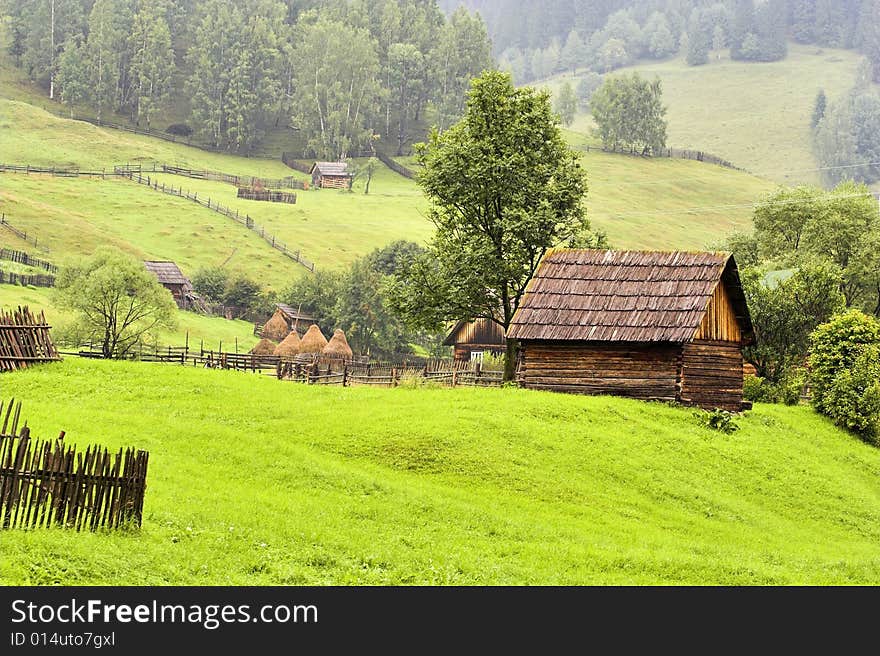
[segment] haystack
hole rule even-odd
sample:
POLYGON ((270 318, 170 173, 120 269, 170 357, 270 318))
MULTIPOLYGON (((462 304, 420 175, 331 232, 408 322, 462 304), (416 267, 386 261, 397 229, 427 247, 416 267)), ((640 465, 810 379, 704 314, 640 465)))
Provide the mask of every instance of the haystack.
POLYGON ((279 308, 265 325, 263 326, 262 337, 278 343, 282 342, 288 335, 290 331, 287 323, 282 312, 279 308))
POLYGON ((250 352, 250 354, 257 355, 273 355, 275 350, 276 344, 273 342, 265 338, 263 338, 250 352))
POLYGON ((353 356, 353 352, 348 343, 345 334, 341 329, 337 329, 332 338, 323 350, 323 354, 332 358, 345 359, 351 359, 353 356))
POLYGON ((328 343, 325 337, 318 326, 314 324, 312 324, 300 342, 299 351, 300 354, 321 354, 324 348, 328 343))
POLYGON ((296 331, 291 331, 289 335, 275 348, 274 355, 283 356, 293 356, 298 354, 300 348, 301 340, 296 331))

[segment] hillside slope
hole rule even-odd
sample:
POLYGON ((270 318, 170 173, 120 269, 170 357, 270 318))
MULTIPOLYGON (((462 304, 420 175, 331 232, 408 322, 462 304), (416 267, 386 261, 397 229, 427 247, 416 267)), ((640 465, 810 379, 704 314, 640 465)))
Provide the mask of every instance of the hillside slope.
POLYGON ((61 530, 5 533, 0 584, 29 584, 761 584, 880 583, 880 452, 835 428, 808 408, 761 406, 740 421, 743 430, 729 436, 700 427, 688 409, 609 398, 587 398, 509 389, 351 389, 307 387, 248 374, 156 365, 72 360, 2 377, 6 389, 25 401, 24 412, 35 435, 51 435, 65 429, 70 442, 136 446, 151 451, 143 529, 136 533, 78 534, 61 530))
MULTIPOLYGON (((707 66, 689 67, 681 56, 662 62, 646 62, 614 71, 613 76, 636 71, 649 78, 658 77, 662 80, 664 101, 668 108, 668 144, 673 147, 703 150, 725 158, 743 168, 781 183, 818 182, 817 164, 811 150, 810 121, 817 92, 823 88, 831 102, 838 99, 853 87, 861 56, 851 51, 790 44, 788 57, 783 61, 768 63, 749 63, 730 60, 726 53, 714 53, 707 66)), ((547 87, 556 92, 566 79, 576 86, 577 77, 563 75, 533 85, 547 87)), ((593 126, 591 116, 581 113, 571 129, 587 134, 593 126)))

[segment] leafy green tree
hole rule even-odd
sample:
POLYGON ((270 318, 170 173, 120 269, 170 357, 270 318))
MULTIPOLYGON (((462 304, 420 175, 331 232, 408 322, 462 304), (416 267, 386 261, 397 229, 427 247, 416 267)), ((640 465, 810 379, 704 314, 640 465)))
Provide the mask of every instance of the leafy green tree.
POLYGON ((280 36, 283 32, 283 18, 286 13, 282 4, 273 0, 260 0, 247 17, 234 52, 234 62, 230 76, 226 108, 227 119, 226 124, 230 145, 250 152, 264 135, 279 107, 281 91, 280 82, 281 59, 280 36))
POLYGON ((56 280, 55 301, 58 307, 72 312, 75 317, 74 332, 79 338, 99 342, 104 358, 121 358, 148 337, 152 331, 161 328, 174 329, 176 318, 176 306, 171 295, 140 262, 115 249, 100 248, 93 256, 61 270, 56 280))
POLYGON ((586 56, 586 46, 576 30, 572 30, 568 35, 560 54, 560 63, 562 67, 576 74, 578 67, 582 66, 585 62, 586 56))
MULTIPOLYGON (((391 285, 391 307, 414 326, 437 330, 447 321, 483 317, 495 321, 506 331, 521 300, 527 284, 547 250, 556 245, 579 242, 589 236, 589 225, 584 212, 585 178, 576 154, 565 144, 547 94, 530 88, 515 89, 508 74, 488 71, 473 81, 464 118, 446 132, 432 131, 428 143, 417 150, 423 168, 418 179, 430 202, 429 217, 438 230, 426 253, 405 267, 391 285)), ((511 380, 515 371, 516 342, 508 341, 505 378, 511 380)))
POLYGON ((92 101, 99 121, 106 110, 120 107, 126 102, 128 93, 128 73, 127 69, 128 53, 127 39, 131 33, 133 21, 132 3, 121 0, 96 0, 88 19, 89 33, 87 48, 92 89, 92 101))
POLYGON ((14 14, 14 20, 21 36, 21 62, 31 79, 47 88, 49 98, 55 98, 55 78, 58 71, 59 58, 66 42, 74 43, 70 39, 85 32, 83 5, 80 0, 31 0, 19 2, 14 2, 10 8, 14 14))
POLYGON ((755 34, 755 9, 754 0, 734 0, 730 39, 730 55, 733 60, 751 59, 758 46, 755 34), (749 35, 753 38, 754 43, 747 52, 743 52, 749 35))
POLYGON ((410 127, 411 121, 415 119, 415 111, 422 96, 425 82, 426 66, 423 55, 415 45, 407 43, 396 43, 391 46, 388 52, 388 66, 390 73, 390 94, 398 117, 397 136, 397 155, 404 155, 404 146, 411 140, 410 127))
POLYGON ((597 126, 597 132, 603 143, 604 147, 612 149, 637 149, 644 154, 656 152, 665 147, 667 126, 665 118, 666 109, 662 103, 662 89, 660 80, 648 81, 634 73, 629 75, 606 77, 604 82, 591 99, 591 110, 597 126))
POLYGON ((792 368, 803 365, 809 350, 809 338, 812 331, 844 306, 844 300, 839 291, 840 280, 839 271, 830 265, 814 264, 799 268, 790 278, 772 283, 767 280, 764 271, 756 269, 743 270, 742 281, 755 331, 756 343, 744 349, 744 358, 755 366, 759 376, 778 384, 792 368))
POLYGON ((484 71, 494 68, 490 41, 484 22, 479 15, 471 15, 463 7, 459 7, 450 17, 438 37, 436 46, 430 55, 430 63, 434 85, 433 103, 436 111, 436 124, 441 130, 445 129, 459 118, 463 113, 467 89, 472 79, 484 71))
POLYGON ((710 43, 711 35, 703 13, 698 9, 694 9, 689 22, 686 58, 688 65, 693 66, 699 66, 707 64, 709 59, 710 43))
POLYGON ((625 42, 619 39, 613 38, 607 40, 601 48, 600 59, 604 67, 604 71, 607 72, 626 65, 630 59, 625 42))
POLYGON ((576 94, 581 108, 585 110, 589 109, 589 104, 592 97, 595 92, 602 84, 602 77, 596 73, 591 71, 585 74, 579 81, 576 90, 576 94))
POLYGON ((669 22, 664 14, 656 10, 648 19, 643 29, 643 37, 647 51, 653 58, 662 59, 671 56, 676 52, 678 45, 669 25, 669 22))
POLYGON ((785 258, 794 254, 800 249, 805 234, 810 223, 816 221, 825 208, 823 190, 810 186, 800 186, 792 188, 780 188, 765 197, 758 205, 754 213, 754 222, 759 249, 764 258, 785 258))
POLYGON ((414 242, 403 240, 399 240, 389 244, 383 248, 377 249, 367 256, 370 267, 385 276, 392 276, 414 261, 417 257, 425 253, 425 249, 414 242))
POLYGON ((243 276, 240 276, 229 280, 223 294, 223 303, 228 306, 239 308, 241 317, 248 311, 256 306, 260 299, 261 288, 259 284, 243 276))
POLYGON ((331 333, 337 326, 336 306, 342 294, 343 273, 320 269, 310 276, 303 276, 295 280, 283 296, 288 304, 295 308, 307 309, 315 318, 317 323, 325 333, 331 333))
POLYGON ((352 27, 309 12, 303 16, 297 28, 293 53, 296 94, 293 120, 307 139, 308 149, 318 157, 333 160, 345 159, 359 148, 370 143, 380 110, 381 88, 378 78, 380 70, 376 44, 366 29, 352 27))
POLYGON ((859 48, 864 53, 872 66, 873 78, 874 82, 880 82, 880 0, 864 0, 858 22, 860 27, 859 42, 859 48))
POLYGON ((160 110, 169 97, 175 65, 170 32, 165 16, 166 7, 163 0, 140 0, 130 37, 132 57, 130 67, 130 72, 134 104, 134 115, 138 121, 143 117, 149 130, 153 118, 160 110))
POLYGON ((574 121, 578 107, 578 101, 570 82, 565 82, 560 89, 559 93, 554 102, 554 109, 559 115, 564 126, 569 127, 574 121))
POLYGON ((223 301, 225 294, 230 282, 230 276, 228 271, 221 267, 200 268, 192 277, 192 282, 194 291, 208 300, 215 303, 219 303, 223 301))
POLYGON ((84 46, 72 38, 66 45, 58 61, 58 72, 56 76, 56 84, 61 91, 61 101, 68 105, 86 103, 92 98, 92 87, 89 81, 88 61, 86 55, 84 46))

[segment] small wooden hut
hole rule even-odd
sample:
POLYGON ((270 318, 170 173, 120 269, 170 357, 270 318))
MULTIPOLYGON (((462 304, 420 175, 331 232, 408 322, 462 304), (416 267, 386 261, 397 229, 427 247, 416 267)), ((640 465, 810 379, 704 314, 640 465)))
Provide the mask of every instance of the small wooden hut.
POLYGON ((189 305, 187 297, 193 292, 193 287, 190 281, 184 275, 176 264, 176 263, 168 261, 144 261, 145 268, 157 278, 161 285, 170 291, 178 307, 182 309, 187 309, 189 305))
POLYGON ((753 341, 753 328, 733 256, 720 253, 652 252, 555 249, 548 252, 539 265, 508 331, 507 338, 521 341, 520 383, 527 388, 589 394, 604 394, 680 402, 702 407, 740 411, 743 406, 743 346, 753 341))
POLYGON ((343 360, 351 360, 353 357, 353 352, 348 343, 345 334, 341 329, 337 329, 331 339, 323 349, 323 355, 331 358, 343 360))
POLYGON ((317 188, 351 189, 354 178, 353 174, 348 170, 348 163, 344 162, 315 162, 311 169, 310 173, 312 177, 312 185, 317 188))
POLYGON ((474 360, 482 360, 483 353, 489 353, 496 356, 504 353, 506 349, 506 340, 504 332, 500 325, 489 319, 479 318, 473 321, 458 321, 449 332, 443 344, 454 347, 454 360, 461 362, 466 362, 474 360))
POLYGON ((310 355, 322 354, 325 347, 327 346, 328 342, 318 326, 314 323, 304 335, 299 346, 299 354, 310 355))
POLYGON ((276 305, 276 309, 280 311, 290 330, 300 332, 300 326, 310 325, 316 322, 315 317, 299 308, 295 308, 286 304, 280 303, 276 305))

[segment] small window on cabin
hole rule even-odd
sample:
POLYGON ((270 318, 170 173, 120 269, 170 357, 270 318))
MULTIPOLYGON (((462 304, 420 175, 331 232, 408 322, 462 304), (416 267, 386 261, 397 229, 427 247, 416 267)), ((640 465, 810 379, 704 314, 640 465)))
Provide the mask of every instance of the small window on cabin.
POLYGON ((484 351, 472 351, 470 355, 471 355, 471 362, 477 362, 482 364, 483 361, 484 351))

